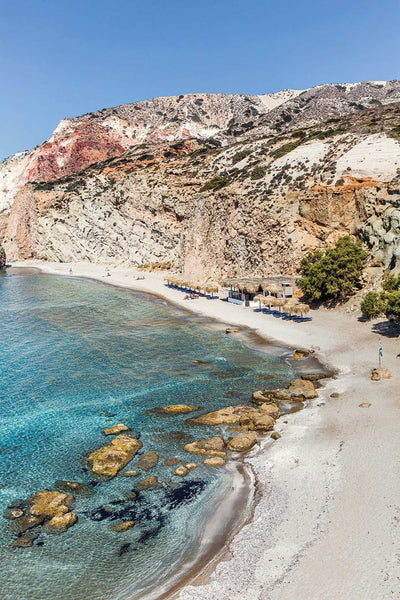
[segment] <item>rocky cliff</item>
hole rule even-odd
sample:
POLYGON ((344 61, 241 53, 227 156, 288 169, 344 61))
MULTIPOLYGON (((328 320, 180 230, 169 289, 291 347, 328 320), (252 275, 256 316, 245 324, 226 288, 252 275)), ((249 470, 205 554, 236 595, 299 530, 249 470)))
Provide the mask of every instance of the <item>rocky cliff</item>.
POLYGON ((88 260, 96 262, 141 264, 158 261, 172 261, 187 274, 214 278, 223 275, 294 273, 305 251, 329 244, 348 231, 362 238, 370 252, 370 263, 381 272, 386 269, 400 270, 400 85, 399 81, 319 86, 305 91, 292 90, 261 96, 192 94, 170 98, 160 98, 97 112, 61 122, 48 142, 30 152, 15 155, 0 165, 0 236, 9 258, 39 257, 57 261, 88 260))

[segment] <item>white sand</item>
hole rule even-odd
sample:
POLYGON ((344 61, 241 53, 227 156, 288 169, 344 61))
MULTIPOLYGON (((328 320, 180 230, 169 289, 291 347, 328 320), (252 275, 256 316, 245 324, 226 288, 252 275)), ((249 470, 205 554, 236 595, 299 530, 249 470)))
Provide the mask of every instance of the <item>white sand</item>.
MULTIPOLYGON (((257 477, 262 493, 252 521, 235 536, 229 547, 230 559, 219 563, 208 581, 197 577, 197 583, 183 588, 177 596, 181 600, 268 600, 384 600, 400 597, 400 446, 398 433, 400 421, 400 394, 398 389, 399 339, 383 336, 384 364, 394 375, 393 379, 380 382, 370 381, 370 369, 378 364, 378 323, 360 323, 355 316, 337 311, 312 311, 313 322, 300 324, 284 321, 224 302, 202 299, 185 302, 183 293, 166 288, 160 275, 145 273, 145 281, 136 281, 136 271, 122 268, 111 269, 111 276, 104 278, 105 269, 96 265, 73 264, 73 273, 156 294, 197 313, 238 325, 249 326, 265 337, 291 345, 316 349, 320 358, 339 369, 339 376, 320 391, 320 397, 304 410, 278 421, 276 428, 283 436, 276 443, 267 439, 263 449, 253 452, 247 460, 257 477), (341 392, 338 399, 328 398, 332 391, 341 392), (371 408, 360 408, 359 403, 371 402, 371 408)), ((71 265, 28 261, 15 266, 39 266, 50 272, 67 273, 71 265)))

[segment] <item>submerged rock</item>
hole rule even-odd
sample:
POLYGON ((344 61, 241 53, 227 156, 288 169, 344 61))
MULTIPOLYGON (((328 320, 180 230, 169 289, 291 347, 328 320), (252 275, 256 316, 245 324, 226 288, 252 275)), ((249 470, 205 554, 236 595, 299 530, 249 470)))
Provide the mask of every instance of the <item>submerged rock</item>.
POLYGON ((4 518, 9 520, 13 520, 18 518, 24 515, 24 511, 20 508, 8 508, 3 515, 4 518))
POLYGON ((128 470, 121 473, 121 476, 126 477, 134 477, 139 475, 140 473, 140 471, 136 469, 131 469, 133 470, 128 470))
POLYGON ((107 428, 103 430, 103 434, 107 436, 110 435, 116 435, 120 433, 130 431, 130 428, 124 424, 120 423, 108 428, 107 428))
POLYGON ((89 454, 87 459, 94 473, 110 477, 116 476, 119 471, 130 462, 137 452, 142 447, 142 443, 137 439, 131 436, 124 434, 120 434, 115 437, 110 444, 105 445, 89 454))
POLYGON ((126 531, 131 528, 135 525, 135 521, 129 520, 131 521, 126 521, 118 523, 112 524, 109 526, 110 530, 111 530, 118 533, 126 531))
POLYGON ((136 483, 135 487, 139 490, 143 490, 159 488, 160 484, 156 476, 151 476, 147 478, 136 483))
POLYGON ((249 450, 256 444, 257 440, 257 435, 253 432, 248 432, 228 439, 227 444, 228 449, 234 452, 245 452, 249 450))
POLYGON ((18 536, 17 540, 15 541, 13 545, 14 547, 23 548, 32 547, 33 543, 37 538, 38 536, 39 535, 31 533, 33 534, 29 534, 22 536, 18 536))
POLYGON ((184 447, 185 450, 194 454, 209 456, 219 456, 223 457, 226 456, 225 442, 224 442, 223 438, 219 436, 214 437, 205 439, 186 444, 184 447))
POLYGON ((156 452, 152 451, 146 453, 141 456, 140 457, 137 464, 135 465, 140 469, 146 471, 154 467, 158 462, 159 458, 156 452))
POLYGON ((200 407, 198 406, 182 404, 178 404, 176 405, 168 405, 168 406, 151 409, 151 413, 152 412, 163 414, 182 414, 194 411, 199 410, 200 407))
POLYGON ((172 458, 166 458, 163 462, 164 466, 174 466, 181 462, 180 459, 171 457, 172 458))
POLYGON ((90 488, 86 485, 82 483, 70 481, 62 480, 57 480, 54 485, 54 487, 61 489, 65 491, 74 491, 75 494, 86 495, 90 495, 92 492, 90 488))
POLYGON ((226 464, 226 460, 221 457, 213 457, 209 458, 206 458, 202 463, 208 466, 222 466, 226 464))

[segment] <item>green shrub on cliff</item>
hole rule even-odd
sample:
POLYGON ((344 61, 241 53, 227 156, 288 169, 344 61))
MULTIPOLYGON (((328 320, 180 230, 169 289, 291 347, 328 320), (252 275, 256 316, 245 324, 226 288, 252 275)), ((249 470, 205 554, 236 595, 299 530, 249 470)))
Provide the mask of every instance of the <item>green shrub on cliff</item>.
POLYGON ((367 255, 359 241, 355 241, 349 235, 339 239, 333 248, 329 248, 325 251, 319 250, 310 253, 303 258, 301 265, 301 277, 297 284, 307 297, 312 300, 323 301, 327 300, 338 301, 344 300, 350 296, 358 285, 364 267, 366 263, 367 255))
POLYGON ((216 191, 230 184, 230 180, 222 176, 217 176, 208 182, 202 187, 200 191, 216 191))

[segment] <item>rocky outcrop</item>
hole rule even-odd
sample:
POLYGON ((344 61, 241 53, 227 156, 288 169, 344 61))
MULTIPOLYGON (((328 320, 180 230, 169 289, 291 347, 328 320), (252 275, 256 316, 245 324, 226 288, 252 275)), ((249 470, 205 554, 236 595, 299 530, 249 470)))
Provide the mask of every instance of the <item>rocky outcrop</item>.
MULTIPOLYGON (((252 397, 252 402, 258 405, 261 405, 261 409, 272 416, 275 409, 267 408, 268 404, 273 407, 281 402, 302 402, 316 398, 318 394, 315 387, 312 374, 307 376, 307 379, 296 379, 291 381, 287 388, 279 388, 253 392, 252 397)), ((321 377, 326 377, 325 372, 321 377)))
POLYGON ((205 439, 186 444, 184 448, 186 451, 191 453, 206 456, 213 456, 226 457, 226 452, 225 443, 223 438, 219 436, 214 437, 205 439))
POLYGON ((193 94, 126 105, 62 121, 49 141, 31 152, 13 157, 0 165, 0 238, 10 259, 35 257, 58 261, 88 260, 101 263, 125 262, 135 265, 169 260, 189 277, 208 278, 274 274, 278 272, 296 273, 304 252, 330 244, 346 232, 361 237, 369 251, 372 267, 382 273, 384 269, 400 270, 400 141, 398 127, 400 84, 396 81, 318 86, 309 90, 262 96, 193 94))
POLYGON ((103 434, 107 436, 110 435, 115 435, 124 432, 130 431, 129 427, 121 423, 116 425, 109 428, 107 428, 103 430, 103 434))
POLYGON ((4 268, 6 264, 6 255, 3 247, 1 245, 0 248, 0 269, 4 268))
POLYGON ((264 404, 258 409, 247 405, 229 406, 197 417, 190 420, 190 424, 201 425, 219 425, 223 424, 232 425, 237 424, 244 428, 251 430, 262 430, 267 431, 274 428, 275 420, 280 417, 280 410, 276 404, 270 404, 264 404))
POLYGON ((37 533, 25 535, 27 531, 41 526, 44 531, 51 533, 62 533, 77 522, 77 515, 71 511, 74 503, 74 498, 72 495, 63 493, 56 491, 44 490, 35 493, 30 496, 26 502, 25 508, 10 509, 4 516, 11 520, 10 526, 13 531, 17 533, 19 537, 15 544, 18 547, 30 547, 37 536, 37 533))
POLYGON ((87 460, 95 474, 110 477, 115 477, 120 470, 130 462, 137 452, 142 446, 141 442, 135 438, 124 434, 120 434, 115 437, 110 444, 105 445, 89 454, 87 460))

